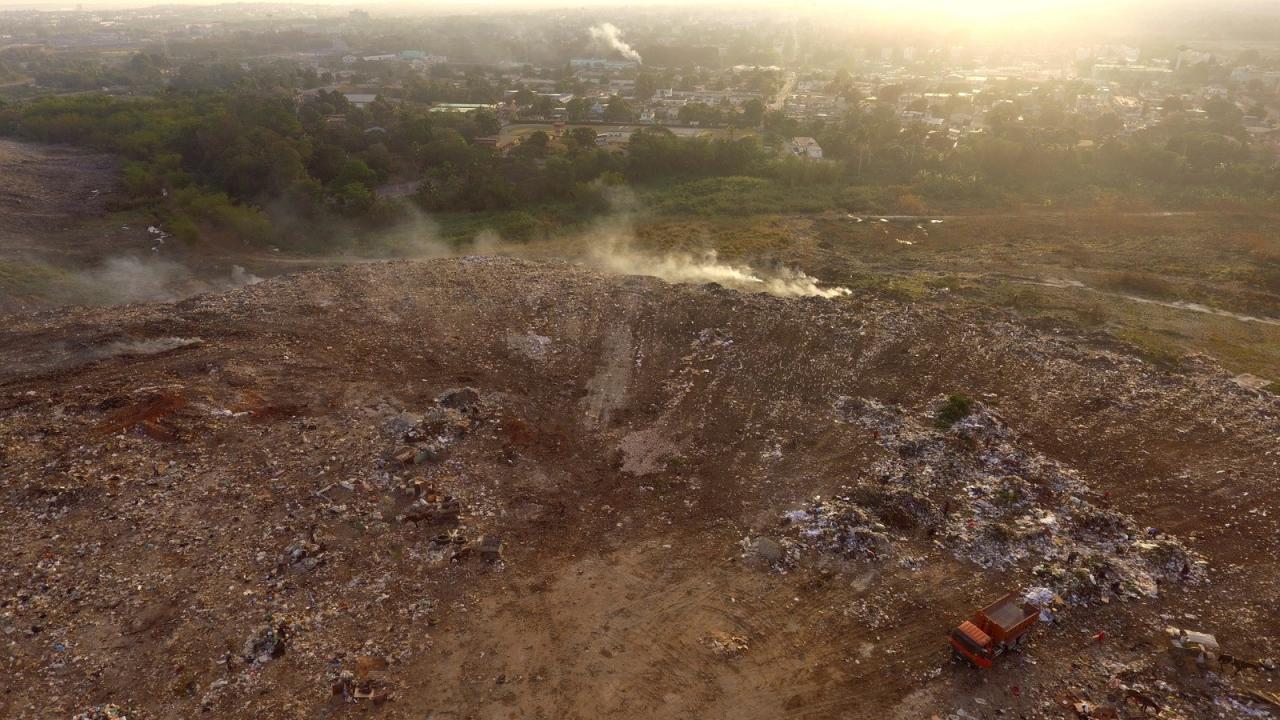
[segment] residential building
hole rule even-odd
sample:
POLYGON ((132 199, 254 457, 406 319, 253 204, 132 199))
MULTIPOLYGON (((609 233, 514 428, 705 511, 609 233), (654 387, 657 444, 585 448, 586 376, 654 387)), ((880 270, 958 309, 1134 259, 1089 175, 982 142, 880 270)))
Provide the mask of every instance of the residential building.
POLYGON ((789 140, 784 147, 786 151, 795 156, 811 160, 820 160, 824 157, 822 149, 816 140, 811 137, 794 137, 789 140))

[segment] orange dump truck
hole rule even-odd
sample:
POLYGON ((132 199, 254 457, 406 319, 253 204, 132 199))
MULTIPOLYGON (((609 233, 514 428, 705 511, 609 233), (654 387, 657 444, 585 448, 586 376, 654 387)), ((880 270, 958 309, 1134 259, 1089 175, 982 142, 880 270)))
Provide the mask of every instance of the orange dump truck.
POLYGON ((950 633, 950 644, 956 653, 980 668, 990 668, 997 657, 1007 651, 1018 648, 1024 641, 1026 634, 1038 619, 1040 610, 1036 605, 1024 601, 1019 593, 1013 592, 1006 595, 978 612, 970 619, 964 621, 950 633))

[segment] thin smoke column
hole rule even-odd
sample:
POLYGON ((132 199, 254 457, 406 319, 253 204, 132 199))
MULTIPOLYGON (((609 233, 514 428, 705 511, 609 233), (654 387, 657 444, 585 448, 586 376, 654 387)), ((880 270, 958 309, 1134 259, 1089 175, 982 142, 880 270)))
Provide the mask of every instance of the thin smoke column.
POLYGON ((621 29, 610 23, 603 23, 589 29, 593 41, 618 51, 623 56, 638 63, 642 62, 640 54, 626 42, 621 39, 621 29))

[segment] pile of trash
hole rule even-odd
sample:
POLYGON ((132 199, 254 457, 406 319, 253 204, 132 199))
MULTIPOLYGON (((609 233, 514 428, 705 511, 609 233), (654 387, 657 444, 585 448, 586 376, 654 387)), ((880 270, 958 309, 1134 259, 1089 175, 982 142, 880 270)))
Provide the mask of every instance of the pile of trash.
POLYGON ((779 566, 795 565, 804 551, 817 551, 851 559, 885 559, 904 535, 922 533, 957 557, 987 568, 1019 568, 1034 577, 1034 583, 1073 605, 1158 596, 1163 584, 1205 582, 1208 565, 1171 536, 1153 528, 1142 528, 1130 517, 1106 506, 1107 496, 1089 487, 1076 472, 1025 445, 996 414, 979 402, 965 400, 966 415, 948 423, 939 422, 939 412, 950 402, 940 398, 916 416, 873 400, 840 397, 835 404, 836 421, 866 427, 890 456, 874 463, 868 474, 835 498, 817 499, 782 516, 779 566))
POLYGON ((1105 685, 1094 684, 1092 688, 1070 681, 1061 685, 1053 695, 1055 705, 1068 716, 1091 720, 1137 717, 1185 718, 1209 716, 1197 702, 1212 699, 1212 706, 1227 714, 1215 716, 1265 718, 1280 717, 1280 694, 1263 689, 1277 668, 1271 659, 1248 659, 1223 652, 1214 634, 1167 626, 1156 646, 1165 645, 1161 652, 1140 654, 1127 660, 1105 659, 1100 663, 1107 676, 1105 685))
POLYGON ((104 705, 96 706, 88 711, 75 715, 72 720, 130 720, 133 716, 119 706, 114 704, 106 704, 104 705))
POLYGON ((809 553, 831 554, 845 559, 874 561, 889 557, 893 551, 893 544, 887 527, 849 496, 826 498, 816 497, 801 509, 790 511, 785 514, 779 540, 775 541, 765 538, 744 541, 749 551, 753 551, 767 561, 780 567, 794 567, 809 553), (775 544, 781 552, 773 552, 770 543, 775 544))
POLYGON ((264 665, 284 654, 289 640, 299 627, 298 623, 290 617, 267 617, 265 624, 256 630, 245 642, 241 655, 245 663, 254 666, 264 665))
POLYGON ((295 539, 285 550, 277 564, 276 570, 277 574, 286 570, 300 571, 304 572, 314 570, 325 561, 324 544, 317 541, 314 526, 306 534, 295 539))
POLYGON ((385 428, 397 444, 397 448, 393 453, 393 459, 402 465, 424 465, 441 461, 445 458, 450 447, 465 438, 483 419, 485 414, 478 391, 466 387, 447 390, 436 399, 436 404, 420 414, 407 412, 399 414, 386 423, 385 428))
POLYGON ((351 668, 343 667, 342 658, 336 658, 330 667, 330 678, 333 695, 351 703, 367 700, 379 705, 392 697, 386 677, 388 666, 387 659, 379 655, 357 655, 351 668))

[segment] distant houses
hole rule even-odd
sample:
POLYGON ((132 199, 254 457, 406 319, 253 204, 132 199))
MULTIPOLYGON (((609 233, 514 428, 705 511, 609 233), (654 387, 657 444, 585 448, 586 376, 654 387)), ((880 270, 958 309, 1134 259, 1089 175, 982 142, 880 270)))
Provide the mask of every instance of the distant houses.
POLYGON ((419 50, 405 50, 398 53, 385 53, 360 56, 352 54, 343 55, 341 62, 345 65, 352 65, 358 62, 375 63, 382 63, 396 61, 406 61, 415 66, 424 66, 448 63, 447 56, 430 54, 419 50))
MULTIPOLYGON (((721 128, 760 132, 764 115, 804 132, 808 123, 834 125, 851 113, 892 116, 900 127, 924 135, 932 148, 955 148, 970 138, 1004 131, 1008 126, 1061 127, 1083 134, 1076 143, 1099 141, 1097 126, 1110 128, 1104 136, 1128 135, 1160 124, 1172 115, 1205 123, 1207 103, 1226 100, 1236 106, 1253 147, 1280 157, 1280 114, 1267 105, 1267 96, 1280 86, 1280 69, 1260 60, 1255 64, 1226 65, 1209 80, 1185 78, 1192 69, 1216 60, 1206 53, 1184 49, 1173 59, 1145 55, 1137 47, 1110 45, 1079 49, 1074 65, 983 57, 966 48, 869 48, 855 53, 858 66, 847 71, 789 70, 780 65, 727 67, 717 61, 698 65, 695 72, 674 69, 646 53, 644 66, 630 59, 590 56, 568 58, 568 78, 563 58, 541 67, 513 59, 481 66, 415 50, 376 46, 344 49, 321 68, 333 76, 328 89, 343 92, 356 107, 369 107, 376 91, 384 102, 429 107, 432 113, 492 112, 501 122, 596 123, 656 125, 702 131, 721 128), (407 68, 426 82, 409 85, 407 68), (483 74, 486 84, 473 87, 476 73, 483 74)), ((824 148, 811 136, 783 137, 775 152, 812 161, 825 160, 824 148)))
POLYGON ((371 104, 377 99, 377 95, 372 93, 344 93, 345 99, 355 107, 361 109, 367 108, 371 104))
POLYGON ((823 157, 823 150, 817 141, 811 137, 794 137, 787 141, 784 147, 786 152, 795 156, 810 160, 821 160, 823 157))
POLYGON ((495 111, 499 108, 497 104, 487 103, 438 103, 429 108, 428 112, 435 113, 466 113, 481 110, 495 111))
POLYGON ((600 58, 571 58, 570 63, 571 70, 604 70, 615 71, 628 70, 637 67, 639 63, 629 60, 612 60, 600 58))

